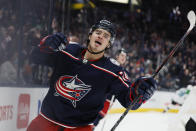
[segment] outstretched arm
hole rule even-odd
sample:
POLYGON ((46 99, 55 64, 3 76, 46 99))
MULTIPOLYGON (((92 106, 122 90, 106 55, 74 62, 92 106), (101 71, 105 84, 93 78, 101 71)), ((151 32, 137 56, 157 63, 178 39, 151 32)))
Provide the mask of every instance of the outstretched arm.
POLYGON ((45 37, 41 40, 40 44, 38 45, 41 50, 41 51, 45 52, 52 53, 63 50, 64 48, 65 50, 66 45, 69 43, 67 38, 64 34, 60 33, 56 33, 52 35, 49 35, 45 37))
POLYGON ((49 35, 47 36, 42 39, 40 43, 37 47, 33 47, 33 49, 31 53, 31 61, 36 64, 41 64, 51 66, 55 63, 56 57, 59 51, 64 50, 66 46, 68 43, 67 37, 65 36, 61 33, 55 33, 57 34, 49 35))

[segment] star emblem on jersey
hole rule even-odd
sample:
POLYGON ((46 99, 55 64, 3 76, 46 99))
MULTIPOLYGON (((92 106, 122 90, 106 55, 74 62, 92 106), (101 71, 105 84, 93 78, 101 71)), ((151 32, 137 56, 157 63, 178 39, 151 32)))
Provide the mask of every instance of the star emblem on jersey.
POLYGON ((55 87, 56 91, 54 95, 56 96, 60 96, 59 95, 71 101, 74 107, 76 108, 76 102, 81 100, 84 96, 88 94, 88 93, 91 89, 90 87, 92 86, 84 84, 81 80, 77 78, 77 74, 76 76, 69 76, 67 75, 65 76, 60 77, 58 81, 57 80, 56 85, 55 87))

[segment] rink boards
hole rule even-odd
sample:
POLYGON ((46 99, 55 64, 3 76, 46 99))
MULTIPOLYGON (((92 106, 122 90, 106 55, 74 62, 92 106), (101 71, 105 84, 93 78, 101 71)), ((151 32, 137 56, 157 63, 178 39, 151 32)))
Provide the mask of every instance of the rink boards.
MULTIPOLYGON (((36 116, 37 116, 40 110, 41 104, 44 97, 48 90, 48 88, 26 88, 6 87, 0 87, 0 129, 4 131, 25 131, 26 128, 31 120, 36 116)), ((165 107, 170 101, 174 93, 170 92, 161 92, 157 91, 154 95, 149 101, 142 105, 140 109, 139 109, 134 112, 145 112, 149 111, 162 112, 165 107)), ((109 113, 122 113, 125 109, 116 101, 112 107, 112 108, 109 113)), ((174 108, 170 111, 172 112, 176 112, 179 110, 174 108)))

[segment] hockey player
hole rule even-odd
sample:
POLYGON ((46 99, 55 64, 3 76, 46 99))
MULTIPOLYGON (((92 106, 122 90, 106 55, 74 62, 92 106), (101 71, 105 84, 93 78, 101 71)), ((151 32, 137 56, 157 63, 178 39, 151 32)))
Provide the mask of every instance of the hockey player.
POLYGON ((170 108, 174 108, 172 107, 177 108, 179 109, 183 104, 190 92, 190 89, 188 88, 181 88, 177 90, 176 91, 172 98, 170 103, 166 105, 165 109, 164 109, 163 113, 167 113, 170 109, 170 108))
POLYGON ((181 98, 176 99, 176 102, 174 103, 178 103, 182 105, 181 106, 178 113, 174 119, 169 122, 168 131, 174 131, 172 130, 183 131, 196 131, 196 105, 195 101, 196 95, 196 86, 189 85, 185 88, 181 89, 177 91, 177 93, 181 98))
POLYGON ((118 50, 116 54, 116 58, 117 62, 121 65, 120 66, 124 67, 127 59, 127 53, 125 49, 123 48, 122 48, 118 50))
POLYGON ((117 65, 124 67, 127 59, 127 53, 125 49, 123 48, 122 48, 118 50, 117 51, 115 55, 115 59, 111 58, 111 61, 117 65))
POLYGON ((196 105, 195 101, 196 95, 196 86, 188 85, 187 87, 187 91, 188 89, 190 93, 189 94, 183 104, 180 110, 179 111, 179 116, 181 116, 181 122, 182 120, 184 124, 185 122, 185 131, 196 131, 196 105))
POLYGON ((32 56, 35 60, 35 62, 42 62, 53 67, 53 74, 50 80, 50 87, 48 92, 43 101, 40 114, 31 122, 27 130, 28 131, 56 131, 60 130, 69 131, 92 131, 93 127, 93 123, 99 112, 103 107, 108 94, 114 94, 120 103, 126 108, 131 104, 135 97, 142 96, 139 102, 134 107, 134 109, 139 108, 141 104, 152 96, 157 87, 155 80, 150 77, 140 77, 132 84, 127 80, 123 79, 123 71, 122 67, 113 64, 110 59, 104 56, 105 50, 112 46, 116 35, 114 25, 110 22, 106 20, 102 20, 92 26, 92 27, 89 33, 87 43, 87 48, 82 47, 78 44, 68 44, 67 38, 63 34, 59 33, 45 37, 41 42, 39 46, 42 51, 41 53, 39 49, 34 49, 32 56), (49 48, 52 52, 47 52, 49 48))

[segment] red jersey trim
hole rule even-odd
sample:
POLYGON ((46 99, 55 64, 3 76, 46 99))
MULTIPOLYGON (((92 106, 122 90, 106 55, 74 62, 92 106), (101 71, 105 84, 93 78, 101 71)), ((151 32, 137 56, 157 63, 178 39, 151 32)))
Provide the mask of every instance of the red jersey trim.
POLYGON ((75 57, 69 53, 63 50, 61 52, 67 55, 76 60, 79 60, 79 58, 75 57))
POLYGON ((74 127, 62 124, 54 121, 47 117, 43 114, 40 112, 40 115, 49 121, 58 125, 63 126, 61 127, 72 128, 77 128, 75 127, 74 127))

